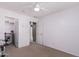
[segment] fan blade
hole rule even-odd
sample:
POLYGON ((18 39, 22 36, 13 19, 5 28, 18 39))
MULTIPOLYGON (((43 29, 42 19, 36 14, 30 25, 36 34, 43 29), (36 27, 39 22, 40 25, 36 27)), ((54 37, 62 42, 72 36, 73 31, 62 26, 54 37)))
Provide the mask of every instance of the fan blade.
POLYGON ((48 9, 44 8, 40 8, 41 10, 48 11, 48 9))

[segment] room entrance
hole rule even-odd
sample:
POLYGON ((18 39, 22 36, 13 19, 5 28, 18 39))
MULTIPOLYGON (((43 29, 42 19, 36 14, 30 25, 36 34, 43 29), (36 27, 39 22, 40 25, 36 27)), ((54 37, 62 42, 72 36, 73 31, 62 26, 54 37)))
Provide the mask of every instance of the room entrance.
POLYGON ((36 42, 36 22, 30 22, 31 28, 31 42, 36 42))

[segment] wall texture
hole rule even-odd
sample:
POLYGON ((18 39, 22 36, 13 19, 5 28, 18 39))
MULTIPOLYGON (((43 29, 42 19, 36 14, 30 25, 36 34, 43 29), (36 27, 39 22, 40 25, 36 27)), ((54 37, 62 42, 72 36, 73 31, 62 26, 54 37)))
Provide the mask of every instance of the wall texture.
POLYGON ((79 43, 79 6, 77 7, 71 8, 60 12, 49 15, 43 18, 39 19, 37 33, 38 34, 37 38, 37 42, 43 45, 53 48, 66 52, 72 54, 76 56, 79 56, 79 45, 78 47, 79 43))

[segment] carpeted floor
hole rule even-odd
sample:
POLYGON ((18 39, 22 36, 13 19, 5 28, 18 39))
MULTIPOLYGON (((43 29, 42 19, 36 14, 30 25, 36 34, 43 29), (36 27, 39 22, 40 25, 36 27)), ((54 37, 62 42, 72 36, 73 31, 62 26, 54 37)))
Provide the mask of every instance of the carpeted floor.
POLYGON ((75 57, 72 55, 61 51, 55 50, 56 49, 46 47, 35 43, 31 43, 30 46, 28 46, 21 48, 17 48, 13 46, 8 46, 7 49, 8 57, 75 57))

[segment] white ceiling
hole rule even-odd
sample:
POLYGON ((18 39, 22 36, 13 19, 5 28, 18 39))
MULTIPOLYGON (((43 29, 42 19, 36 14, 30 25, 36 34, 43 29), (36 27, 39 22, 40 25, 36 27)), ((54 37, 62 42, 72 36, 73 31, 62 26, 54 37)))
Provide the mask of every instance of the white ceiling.
POLYGON ((79 3, 77 2, 37 2, 38 5, 39 3, 40 7, 40 8, 44 8, 42 9, 38 12, 36 12, 32 9, 35 7, 36 3, 36 2, 0 2, 0 6, 1 8, 5 8, 19 13, 28 15, 34 17, 42 17, 47 15, 51 13, 53 13, 66 9, 79 5, 79 3))

